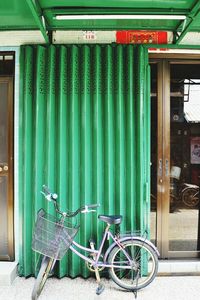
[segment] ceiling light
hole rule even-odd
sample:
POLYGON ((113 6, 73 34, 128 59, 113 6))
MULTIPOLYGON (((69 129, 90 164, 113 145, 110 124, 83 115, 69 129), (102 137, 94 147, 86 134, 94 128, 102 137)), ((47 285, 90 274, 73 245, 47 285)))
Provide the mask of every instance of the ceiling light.
POLYGON ((185 20, 187 16, 183 15, 56 15, 55 18, 57 20, 113 20, 135 20, 139 19, 160 20, 164 19, 167 20, 185 20))

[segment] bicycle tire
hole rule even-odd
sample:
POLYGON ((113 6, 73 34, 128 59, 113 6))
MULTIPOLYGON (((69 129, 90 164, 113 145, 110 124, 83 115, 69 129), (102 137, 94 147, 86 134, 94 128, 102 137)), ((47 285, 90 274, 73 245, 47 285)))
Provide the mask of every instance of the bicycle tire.
POLYGON ((185 206, 192 208, 194 208, 198 206, 199 202, 199 191, 198 193, 197 189, 191 188, 186 188, 182 193, 182 200, 185 206))
POLYGON ((42 261, 40 269, 34 285, 32 293, 32 300, 37 300, 41 293, 48 277, 49 273, 51 270, 52 265, 54 261, 55 260, 49 257, 45 256, 42 261))
POLYGON ((123 269, 112 267, 109 268, 109 273, 112 280, 119 286, 124 289, 131 291, 136 291, 145 287, 151 283, 154 279, 157 273, 158 269, 158 257, 156 252, 146 242, 137 240, 128 240, 121 243, 123 250, 118 246, 115 246, 111 251, 108 256, 108 260, 109 264, 119 264, 122 266, 129 266, 129 269, 123 269), (144 261, 144 256, 146 255, 148 256, 148 272, 146 273, 142 270, 141 263, 141 257, 140 252, 142 251, 143 257, 143 268, 147 265, 144 261), (136 261, 136 266, 130 270, 130 264, 128 260, 123 251, 124 249, 135 263, 136 261))

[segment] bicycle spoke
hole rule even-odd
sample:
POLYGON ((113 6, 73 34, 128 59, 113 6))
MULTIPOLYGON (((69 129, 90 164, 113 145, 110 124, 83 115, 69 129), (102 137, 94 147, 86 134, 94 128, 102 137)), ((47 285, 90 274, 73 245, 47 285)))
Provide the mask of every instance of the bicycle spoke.
POLYGON ((143 242, 135 242, 129 241, 131 242, 127 242, 123 248, 123 250, 118 247, 115 249, 111 255, 111 259, 110 263, 116 266, 116 267, 111 268, 110 273, 113 280, 118 284, 124 288, 131 290, 138 289, 146 285, 153 280, 154 276, 157 271, 157 259, 155 255, 149 247, 143 242), (130 260, 126 257, 131 257, 131 262, 130 260), (127 269, 124 268, 127 266, 127 269))

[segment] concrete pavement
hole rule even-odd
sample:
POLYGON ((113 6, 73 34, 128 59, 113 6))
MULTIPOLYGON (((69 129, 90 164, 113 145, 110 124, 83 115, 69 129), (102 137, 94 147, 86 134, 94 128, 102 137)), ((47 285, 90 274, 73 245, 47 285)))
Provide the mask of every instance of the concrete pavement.
MULTIPOLYGON (((100 300, 104 299, 109 300, 135 300, 134 295, 131 293, 118 288, 111 280, 103 279, 105 286, 104 292, 99 296, 95 295, 96 284, 95 279, 91 278, 87 279, 78 278, 74 279, 66 278, 61 279, 49 278, 39 299, 44 300, 100 300)), ((158 276, 151 284, 144 289, 138 292, 137 300, 142 300, 182 300, 196 300, 200 299, 200 276, 182 276, 160 277, 158 276)), ((31 300, 31 293, 35 278, 30 278, 28 279, 17 277, 11 286, 0 287, 0 300, 31 300)))

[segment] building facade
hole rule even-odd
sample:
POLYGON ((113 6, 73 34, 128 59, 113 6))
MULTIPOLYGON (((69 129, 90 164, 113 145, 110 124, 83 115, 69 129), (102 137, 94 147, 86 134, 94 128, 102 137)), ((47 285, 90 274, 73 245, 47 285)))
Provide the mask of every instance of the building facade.
MULTIPOLYGON (((198 1, 176 1, 172 11, 170 1, 163 4, 155 0, 151 7, 146 1, 119 2, 117 8, 111 1, 106 10, 100 3, 89 3, 83 8, 79 2, 67 6, 64 0, 58 2, 42 0, 33 2, 28 0, 18 6, 14 0, 1 11, 0 32, 0 135, 1 140, 0 159, 0 185, 2 217, 0 227, 0 260, 5 263, 9 261, 17 263, 20 276, 34 275, 37 268, 38 255, 31 248, 33 230, 38 210, 42 207, 52 214, 53 209, 51 203, 46 203, 40 192, 42 185, 46 184, 59 195, 59 202, 62 208, 73 210, 84 204, 97 203, 101 204, 98 213, 113 214, 121 214, 125 217, 120 229, 124 232, 138 230, 147 232, 160 251, 161 258, 171 261, 178 258, 184 261, 193 257, 198 264, 200 235, 199 230, 199 178, 200 118, 198 113, 200 105, 200 75, 199 71, 200 57, 199 14, 200 6, 198 1)), ((97 218, 97 214, 86 216, 80 216, 78 221, 82 226, 76 240, 86 245, 92 235, 99 239, 103 229, 97 218)), ((85 265, 70 254, 58 264, 57 273, 59 277, 80 275, 85 277, 89 274, 85 265)))

